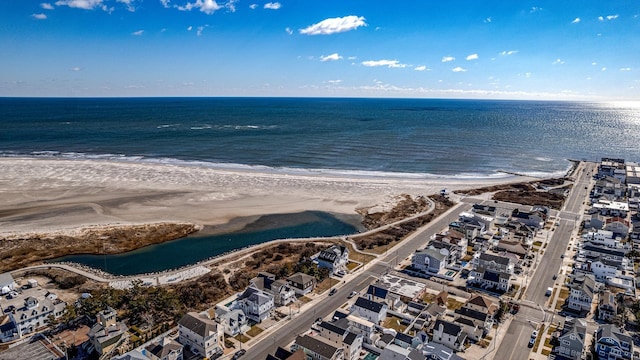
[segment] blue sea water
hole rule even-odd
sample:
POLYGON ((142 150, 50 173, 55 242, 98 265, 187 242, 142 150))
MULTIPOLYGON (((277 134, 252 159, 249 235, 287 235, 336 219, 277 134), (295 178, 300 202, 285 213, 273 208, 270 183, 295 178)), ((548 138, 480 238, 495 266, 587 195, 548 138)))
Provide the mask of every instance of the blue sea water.
MULTIPOLYGON (((629 105, 575 102, 446 100, 428 99, 226 98, 190 98, 72 99, 0 98, 0 157, 31 157, 109 160, 136 162, 166 163, 219 168, 253 168, 264 171, 288 173, 320 173, 351 176, 375 176, 425 178, 438 177, 496 177, 512 172, 537 176, 561 176, 570 166, 568 159, 598 160, 602 157, 624 158, 630 161, 639 161, 640 127, 640 108, 629 105)), ((62 259, 101 268, 116 274, 133 274, 183 266, 235 249, 279 238, 335 235, 356 232, 356 228, 327 214, 318 213, 315 220, 307 221, 293 215, 276 228, 255 229, 250 232, 187 239, 156 245, 125 254, 108 256, 73 256, 62 259)))
POLYGON ((260 98, 59 98, 0 98, 0 156, 22 156, 108 159, 126 161, 165 162, 217 167, 254 167, 267 171, 296 172, 321 172, 352 175, 403 176, 419 177, 446 176, 474 177, 497 176, 503 171, 543 176, 563 174, 569 166, 567 159, 596 160, 603 156, 620 157, 635 161, 639 159, 637 147, 640 142, 640 109, 604 103, 523 101, 408 99, 260 98))

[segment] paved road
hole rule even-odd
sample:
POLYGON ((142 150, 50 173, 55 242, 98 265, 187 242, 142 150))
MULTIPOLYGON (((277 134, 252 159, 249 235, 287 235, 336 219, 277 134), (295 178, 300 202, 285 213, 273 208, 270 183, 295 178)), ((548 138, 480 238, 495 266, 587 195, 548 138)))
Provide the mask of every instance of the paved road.
POLYGON ((340 307, 347 299, 348 294, 352 291, 359 291, 364 289, 381 275, 389 270, 388 266, 393 267, 396 262, 409 256, 417 249, 425 245, 431 236, 445 228, 451 222, 457 219, 459 212, 471 209, 470 204, 458 204, 437 219, 394 247, 387 253, 372 262, 363 270, 339 287, 335 295, 324 298, 309 310, 298 314, 292 322, 281 327, 251 346, 244 357, 251 359, 264 359, 268 353, 273 353, 277 346, 285 346, 294 341, 296 336, 308 330, 317 317, 325 317, 340 307))
MULTIPOLYGON (((515 360, 528 359, 531 349, 527 347, 532 329, 529 321, 535 308, 533 305, 544 306, 548 298, 545 294, 547 288, 553 286, 553 275, 559 273, 562 262, 561 255, 565 253, 573 230, 579 218, 581 207, 589 192, 584 188, 588 185, 596 165, 592 163, 582 163, 585 168, 578 169, 576 181, 566 201, 563 209, 555 215, 559 220, 555 231, 538 263, 535 267, 535 271, 527 286, 525 296, 526 302, 531 310, 527 312, 522 311, 527 307, 523 307, 513 320, 494 357, 496 359, 515 360)), ((543 318, 542 311, 539 311, 538 320, 543 318)))

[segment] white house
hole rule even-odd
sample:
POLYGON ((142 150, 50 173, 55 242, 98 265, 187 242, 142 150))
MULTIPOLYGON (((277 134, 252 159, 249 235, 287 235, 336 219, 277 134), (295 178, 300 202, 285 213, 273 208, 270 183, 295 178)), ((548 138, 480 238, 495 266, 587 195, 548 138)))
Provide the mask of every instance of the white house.
POLYGON ((180 319, 178 323, 179 327, 179 335, 178 342, 187 347, 193 352, 204 357, 212 358, 222 353, 224 346, 224 336, 223 327, 203 315, 193 312, 189 312, 180 319))
POLYGON ((373 323, 378 324, 386 318, 388 308, 386 304, 378 302, 372 301, 362 297, 358 297, 358 298, 354 304, 351 308, 351 313, 355 315, 363 318, 373 323))
POLYGON ((33 332, 37 329, 48 325, 48 316, 53 315, 55 319, 63 315, 66 308, 66 303, 58 299, 53 301, 47 298, 38 299, 34 297, 27 297, 24 302, 24 306, 15 310, 14 312, 9 313, 10 318, 17 328, 18 338, 33 332))
POLYGON ((578 278, 574 278, 574 282, 570 286, 570 294, 566 301, 568 308, 578 311, 591 311, 591 307, 594 299, 594 294, 596 290, 596 284, 594 276, 590 274, 588 274, 578 278))
POLYGON ((258 323, 261 322, 269 317, 274 307, 274 297, 269 293, 250 286, 243 293, 238 296, 234 307, 241 309, 248 319, 258 323))
POLYGON ((464 344, 466 340, 467 336, 464 332, 462 327, 453 323, 443 320, 437 320, 433 329, 433 336, 432 341, 446 346, 456 351, 460 351, 464 349, 464 344))
POLYGON ((315 260, 320 268, 321 267, 328 268, 332 274, 338 271, 345 271, 347 263, 348 263, 349 251, 347 247, 340 245, 334 245, 326 249, 321 251, 315 260))

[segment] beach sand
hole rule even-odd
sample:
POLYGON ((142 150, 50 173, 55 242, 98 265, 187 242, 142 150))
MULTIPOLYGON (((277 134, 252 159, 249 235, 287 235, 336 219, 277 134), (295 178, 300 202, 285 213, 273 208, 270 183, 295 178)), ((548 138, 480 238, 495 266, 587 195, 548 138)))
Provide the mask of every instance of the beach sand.
POLYGON ((431 195, 446 187, 450 191, 513 182, 529 181, 533 178, 509 175, 499 178, 437 178, 431 179, 364 177, 289 174, 248 170, 230 170, 196 166, 87 160, 15 158, 0 158, 0 236, 9 236, 24 233, 43 233, 94 225, 119 224, 135 224, 168 221, 189 222, 202 225, 222 225, 230 223, 239 228, 244 224, 238 218, 254 218, 259 215, 293 213, 309 210, 315 210, 343 214, 355 214, 356 208, 369 207, 382 208, 394 203, 400 194, 431 195))

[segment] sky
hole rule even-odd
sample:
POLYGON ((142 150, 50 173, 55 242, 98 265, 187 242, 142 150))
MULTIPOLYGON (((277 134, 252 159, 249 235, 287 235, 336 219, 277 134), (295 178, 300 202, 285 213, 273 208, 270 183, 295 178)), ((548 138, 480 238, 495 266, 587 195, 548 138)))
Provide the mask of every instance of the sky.
POLYGON ((285 0, 271 2, 246 0, 0 0, 0 96, 109 97, 176 96, 372 97, 524 99, 609 101, 640 100, 640 0, 467 1, 285 0))

